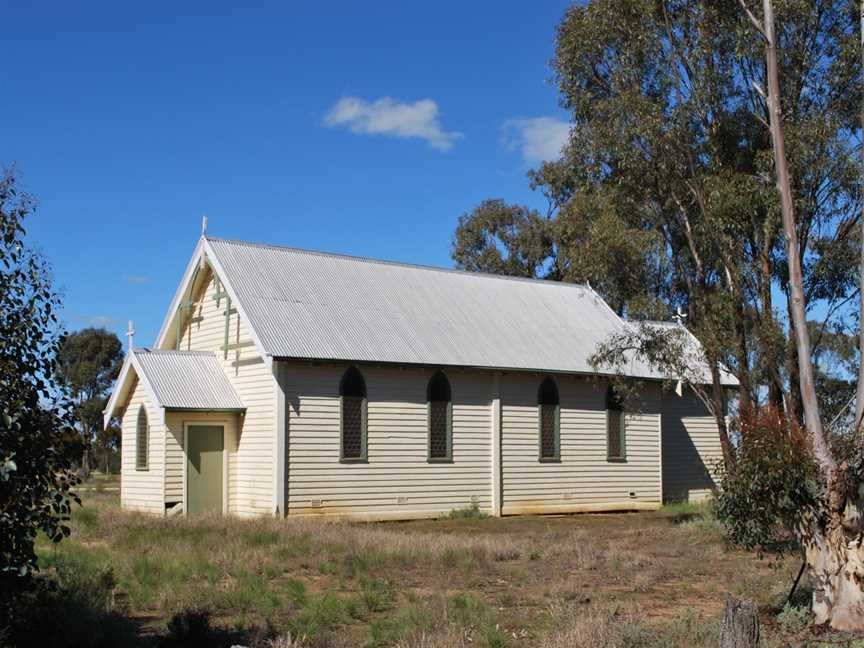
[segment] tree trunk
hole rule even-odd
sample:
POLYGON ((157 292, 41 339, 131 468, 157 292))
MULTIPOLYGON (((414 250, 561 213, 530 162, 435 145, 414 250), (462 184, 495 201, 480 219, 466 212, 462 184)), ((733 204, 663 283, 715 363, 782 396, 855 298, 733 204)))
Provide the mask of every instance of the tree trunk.
POLYGON ((724 617, 720 633, 720 648, 758 648, 760 644, 760 632, 758 610, 754 600, 737 600, 727 595, 725 602, 724 617))
MULTIPOLYGON (((836 480, 830 501, 844 503, 839 510, 827 511, 813 519, 809 528, 803 529, 801 540, 813 589, 812 609, 817 624, 828 624, 836 630, 860 630, 864 629, 864 540, 864 529, 862 525, 862 514, 859 498, 846 493, 847 486, 836 487, 843 480, 836 480)), ((836 472, 845 474, 848 469, 844 463, 836 472)))
POLYGON ((90 455, 89 450, 86 445, 82 453, 81 468, 81 477, 85 479, 89 477, 90 473, 90 455))
POLYGON ((789 380, 788 408, 789 415, 791 420, 800 425, 804 425, 804 417, 802 397, 800 386, 797 345, 795 335, 795 325, 792 317, 791 298, 787 290, 787 306, 790 329, 790 338, 786 352, 786 367, 789 380))
POLYGON ((764 238, 760 254, 760 263, 761 275, 760 290, 762 306, 762 327, 763 331, 765 360, 768 366, 769 379, 768 390, 768 405, 781 414, 784 410, 783 383, 780 372, 780 358, 775 352, 776 348, 773 344, 773 333, 776 327, 773 310, 772 285, 772 277, 770 255, 774 238, 774 230, 766 226, 764 233, 764 238))
POLYGON ((726 398, 720 380, 719 364, 715 357, 709 360, 712 379, 712 391, 711 398, 713 405, 712 410, 718 429, 720 439, 724 462, 727 469, 733 467, 735 457, 731 442, 729 438, 727 422, 726 421, 726 398))
POLYGON ((736 358, 738 362, 739 396, 739 406, 742 425, 742 431, 748 427, 753 415, 752 390, 750 375, 750 361, 747 340, 748 333, 746 327, 743 297, 737 284, 733 284, 732 291, 732 297, 734 304, 735 321, 734 325, 736 340, 736 358))
MULTIPOLYGON (((859 363, 858 380, 856 394, 856 409, 855 428, 856 432, 860 432, 862 427, 862 419, 864 419, 864 324, 861 320, 864 315, 864 209, 862 209, 861 224, 861 239, 860 243, 861 251, 859 274, 859 363)), ((864 0, 859 0, 860 8, 860 29, 862 53, 862 64, 864 64, 864 0)), ((864 148, 862 148, 862 173, 861 182, 864 189, 864 148)), ((861 122, 864 130, 864 105, 862 105, 861 122)))
MULTIPOLYGON (((787 348, 786 359, 786 371, 789 376, 789 402, 788 406, 789 412, 789 418, 800 425, 804 425, 804 405, 801 395, 801 383, 799 379, 798 366, 798 346, 795 340, 795 336, 791 334, 787 348)), ((792 324, 792 302, 787 292, 787 297, 790 327, 794 330, 794 324, 792 324)))
POLYGON ((786 245, 789 274, 789 306, 797 356, 798 375, 804 413, 804 420, 813 456, 819 467, 823 481, 823 489, 818 508, 810 514, 810 520, 798 532, 814 587, 812 607, 817 624, 827 624, 838 630, 864 630, 864 530, 860 506, 862 475, 845 463, 838 467, 825 439, 815 387, 809 334, 807 329, 801 263, 791 186, 786 158, 781 113, 779 79, 772 0, 763 0, 762 32, 766 42, 766 71, 771 134, 786 245))
POLYGON ((763 0, 763 26, 766 45, 766 75, 768 83, 768 101, 771 135, 776 168, 777 186, 780 197, 783 227, 786 241, 792 316, 798 360, 799 380, 803 405, 805 424, 814 456, 826 481, 830 483, 836 464, 825 439, 815 387, 809 335, 806 325, 805 300, 792 190, 785 150, 785 144, 782 123, 781 99, 772 0, 763 0))

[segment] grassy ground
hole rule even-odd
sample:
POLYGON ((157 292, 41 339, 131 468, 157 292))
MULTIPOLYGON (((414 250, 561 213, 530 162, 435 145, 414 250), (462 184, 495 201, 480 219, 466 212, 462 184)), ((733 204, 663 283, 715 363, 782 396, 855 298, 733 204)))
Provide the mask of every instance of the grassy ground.
POLYGON ((705 508, 675 507, 657 513, 483 518, 467 512, 448 520, 367 524, 318 520, 156 519, 119 510, 115 480, 91 481, 82 492, 84 506, 75 512, 72 537, 58 545, 41 544, 40 560, 46 572, 74 578, 109 584, 107 607, 131 619, 143 645, 164 642, 172 617, 175 635, 196 620, 189 610, 205 610, 222 636, 207 645, 239 643, 273 646, 272 638, 282 636, 281 645, 438 647, 473 646, 607 646, 638 647, 714 646, 725 593, 755 598, 761 607, 769 646, 801 645, 809 620, 806 608, 782 607, 799 565, 794 559, 780 560, 727 550, 719 526, 705 508))

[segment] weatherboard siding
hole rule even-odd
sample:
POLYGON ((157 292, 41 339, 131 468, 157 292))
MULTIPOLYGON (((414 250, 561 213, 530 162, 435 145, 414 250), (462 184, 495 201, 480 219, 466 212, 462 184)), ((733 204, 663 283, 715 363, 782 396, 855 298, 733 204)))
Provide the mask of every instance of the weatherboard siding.
POLYGON ((560 462, 539 462, 537 392, 543 376, 506 375, 501 378, 502 440, 502 514, 655 508, 661 504, 660 481, 660 387, 647 385, 637 412, 626 413, 626 462, 613 462, 607 460, 606 419, 603 388, 590 380, 565 376, 556 377, 560 401, 560 462))
POLYGON ((714 419, 700 400, 690 390, 679 396, 673 392, 663 392, 663 491, 665 501, 699 501, 710 497, 715 487, 714 477, 716 468, 722 458, 719 431, 714 419))
POLYGON ((216 284, 211 273, 206 279, 206 287, 194 302, 192 322, 184 327, 179 348, 189 350, 203 350, 215 352, 225 372, 246 409, 236 440, 236 450, 229 453, 228 472, 229 512, 243 516, 273 514, 274 493, 273 465, 276 391, 276 382, 268 365, 252 343, 250 331, 238 312, 231 316, 229 339, 230 344, 247 343, 242 349, 229 350, 227 360, 224 353, 226 297, 222 297, 218 304, 215 298, 216 284))
POLYGON ((482 510, 490 511, 490 377, 477 373, 447 372, 453 399, 453 463, 431 463, 427 462, 428 444, 426 390, 432 370, 418 369, 361 368, 367 389, 368 405, 368 463, 340 463, 340 425, 339 382, 347 366, 316 366, 286 363, 285 379, 288 426, 288 515, 320 515, 333 514, 372 518, 395 517, 430 517, 475 504, 482 510))
POLYGON ((162 515, 164 511, 163 498, 164 489, 165 429, 161 422, 161 410, 151 402, 139 379, 133 390, 122 418, 121 463, 121 504, 123 508, 162 515), (149 430, 148 441, 148 470, 136 469, 137 423, 139 408, 143 403, 147 413, 149 430))

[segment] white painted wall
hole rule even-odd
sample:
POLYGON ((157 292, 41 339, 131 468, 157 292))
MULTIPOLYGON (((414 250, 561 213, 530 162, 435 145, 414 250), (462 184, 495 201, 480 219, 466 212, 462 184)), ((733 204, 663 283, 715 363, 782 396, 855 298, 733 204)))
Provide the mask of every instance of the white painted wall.
POLYGON ((648 385, 638 412, 626 414, 626 462, 608 462, 604 387, 592 380, 556 375, 560 401, 560 463, 543 463, 539 462, 537 391, 544 376, 506 375, 501 378, 502 414, 502 452, 503 514, 508 514, 657 508, 661 504, 660 483, 660 395, 658 386, 648 385))
POLYGON ((713 475, 715 469, 722 457, 719 433, 716 422, 699 399, 690 391, 685 391, 683 397, 671 392, 663 392, 663 488, 665 501, 699 501, 710 497, 715 486, 713 475))
MULTIPOLYGON (((186 350, 211 351, 215 352, 235 390, 247 409, 246 416, 241 418, 240 427, 236 439, 236 450, 229 455, 229 512, 243 516, 273 514, 274 475, 273 466, 276 382, 268 365, 252 344, 241 349, 229 351, 227 360, 221 348, 224 343, 226 298, 222 298, 219 305, 213 297, 217 288, 212 276, 207 270, 206 289, 196 299, 192 317, 201 318, 184 327, 180 348, 186 350)), ((238 313, 231 316, 229 336, 230 343, 251 342, 250 332, 238 313)), ((178 428, 174 424, 171 436, 182 435, 182 425, 178 428)), ((178 452, 175 444, 172 452, 178 452)))
POLYGON ((133 389, 122 418, 121 433, 121 506, 126 509, 141 511, 160 515, 164 514, 164 503, 165 428, 161 422, 161 411, 150 400, 140 380, 136 380, 136 384, 133 389), (137 425, 139 408, 143 404, 146 409, 149 427, 148 452, 148 470, 136 469, 137 425))
POLYGON ((396 518, 429 517, 470 505, 473 499, 483 511, 490 511, 490 376, 452 371, 446 373, 451 385, 453 401, 453 463, 428 463, 426 388, 433 371, 423 369, 361 368, 366 383, 368 399, 368 464, 340 464, 339 383, 346 366, 314 366, 286 362, 285 380, 288 409, 288 515, 338 514, 372 518, 396 518))

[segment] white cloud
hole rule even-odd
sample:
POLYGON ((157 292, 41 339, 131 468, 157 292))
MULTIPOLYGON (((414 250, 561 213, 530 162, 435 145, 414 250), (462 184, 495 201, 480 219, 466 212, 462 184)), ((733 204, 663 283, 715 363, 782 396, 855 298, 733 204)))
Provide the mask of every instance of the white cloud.
POLYGON ((80 315, 73 318, 89 326, 102 327, 109 328, 120 324, 119 320, 106 315, 80 315))
POLYGON ((126 282, 130 284, 135 284, 139 285, 148 284, 152 281, 150 277, 141 275, 123 275, 126 282))
POLYGON ((520 152, 525 162, 531 164, 557 160, 561 155, 561 150, 569 138, 570 128, 569 123, 550 117, 537 117, 535 118, 517 118, 506 121, 502 127, 504 135, 504 145, 508 150, 520 152))
POLYGON ((439 111, 437 103, 430 99, 423 99, 412 103, 399 101, 389 97, 383 97, 372 102, 356 97, 343 97, 325 115, 323 122, 326 127, 343 127, 356 134, 382 135, 400 138, 415 138, 424 140, 430 147, 442 151, 451 149, 455 141, 463 137, 462 133, 443 130, 439 120, 439 111))

